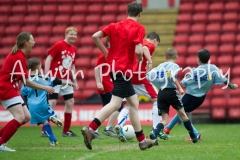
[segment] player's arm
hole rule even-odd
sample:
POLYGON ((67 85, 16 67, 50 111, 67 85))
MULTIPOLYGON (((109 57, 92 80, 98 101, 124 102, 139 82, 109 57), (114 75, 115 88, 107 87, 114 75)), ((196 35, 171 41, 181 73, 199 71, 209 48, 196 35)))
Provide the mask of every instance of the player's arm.
POLYGON ((101 31, 99 31, 95 33, 94 33, 92 37, 96 45, 104 55, 107 59, 108 53, 102 41, 101 42, 101 38, 105 37, 104 36, 104 32, 100 30, 101 31))
POLYGON ((182 96, 184 93, 184 91, 181 86, 177 79, 174 77, 172 79, 173 83, 177 86, 177 88, 182 96))
POLYGON ((104 87, 101 81, 100 68, 99 67, 95 67, 94 70, 95 79, 97 86, 98 89, 102 91, 104 90, 104 87))
POLYGON ((239 87, 238 86, 237 84, 232 84, 231 82, 225 81, 224 83, 226 86, 227 84, 229 88, 233 90, 235 90, 239 87))
POLYGON ((147 66, 147 72, 149 72, 152 68, 152 60, 150 52, 148 48, 149 47, 143 46, 143 53, 147 60, 148 61, 147 66))
POLYGON ((139 43, 135 46, 135 54, 136 52, 138 62, 142 61, 143 49, 142 45, 143 44, 139 43))
POLYGON ((54 89, 52 87, 48 86, 41 85, 31 81, 28 79, 26 79, 26 84, 25 85, 31 88, 39 90, 44 90, 49 93, 51 94, 54 93, 54 89))
POLYGON ((45 74, 47 74, 49 72, 50 68, 51 60, 52 62, 53 58, 51 55, 48 55, 45 61, 45 74))

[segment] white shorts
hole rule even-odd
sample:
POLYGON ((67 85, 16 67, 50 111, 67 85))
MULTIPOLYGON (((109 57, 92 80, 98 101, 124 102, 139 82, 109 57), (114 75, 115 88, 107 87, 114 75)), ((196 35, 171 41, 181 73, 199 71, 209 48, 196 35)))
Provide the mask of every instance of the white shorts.
POLYGON ((138 96, 143 95, 147 97, 152 99, 157 98, 157 95, 158 93, 155 87, 154 87, 150 82, 148 86, 147 86, 143 84, 138 85, 134 84, 133 83, 133 87, 137 95, 138 96))
POLYGON ((73 94, 74 92, 73 87, 68 85, 67 86, 65 85, 56 85, 54 88, 54 93, 57 93, 61 95, 62 96, 70 94, 73 94))
POLYGON ((18 104, 22 104, 23 106, 24 102, 21 96, 17 96, 15 97, 14 97, 10 99, 2 101, 0 101, 4 108, 7 109, 18 104))

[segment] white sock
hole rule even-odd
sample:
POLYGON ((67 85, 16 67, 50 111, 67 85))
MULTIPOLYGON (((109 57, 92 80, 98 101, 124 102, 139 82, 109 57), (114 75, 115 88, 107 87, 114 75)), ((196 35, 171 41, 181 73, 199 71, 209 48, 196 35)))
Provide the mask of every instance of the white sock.
POLYGON ((154 102, 153 105, 152 110, 152 114, 153 128, 156 128, 157 124, 160 123, 160 122, 162 118, 162 117, 158 115, 158 111, 157 102, 154 102))
POLYGON ((122 128, 123 126, 126 122, 128 118, 129 113, 129 109, 130 108, 126 107, 122 109, 118 117, 118 126, 119 124, 122 128))
POLYGON ((109 130, 110 127, 108 126, 106 126, 106 130, 109 130))

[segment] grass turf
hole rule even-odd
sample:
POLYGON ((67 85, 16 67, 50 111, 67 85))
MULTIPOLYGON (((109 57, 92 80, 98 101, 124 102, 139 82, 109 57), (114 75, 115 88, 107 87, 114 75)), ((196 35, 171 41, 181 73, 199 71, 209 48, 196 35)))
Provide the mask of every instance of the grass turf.
MULTIPOLYGON (((41 127, 21 127, 8 143, 7 146, 16 150, 16 152, 0 152, 0 160, 56 160, 126 160, 124 159, 130 160, 163 159, 171 160, 175 159, 182 160, 211 160, 216 159, 221 160, 225 160, 229 159, 234 160, 239 160, 240 156, 239 152, 240 146, 240 125, 236 124, 214 124, 202 125, 194 125, 201 133, 204 139, 196 144, 189 142, 185 142, 185 139, 188 138, 188 134, 183 126, 181 125, 176 126, 171 132, 169 140, 159 140, 159 146, 158 146, 142 151, 138 147, 138 143, 136 139, 123 143, 119 141, 116 138, 108 137, 102 134, 103 139, 92 140, 93 150, 88 150, 83 143, 83 138, 80 132, 81 127, 72 127, 72 130, 80 136, 78 137, 61 137, 61 128, 53 127, 53 131, 60 144, 59 146, 54 147, 50 147, 48 138, 40 137, 41 127)), ((151 127, 147 126, 142 127, 148 137, 151 127)), ((100 134, 104 128, 100 126, 99 130, 100 134)))

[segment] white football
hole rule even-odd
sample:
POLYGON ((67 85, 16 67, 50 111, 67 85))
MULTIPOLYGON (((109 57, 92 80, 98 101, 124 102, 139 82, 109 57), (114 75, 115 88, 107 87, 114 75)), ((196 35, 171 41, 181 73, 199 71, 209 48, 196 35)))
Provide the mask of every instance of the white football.
POLYGON ((134 129, 132 125, 125 125, 122 129, 125 136, 127 140, 131 140, 135 138, 136 137, 134 129))

